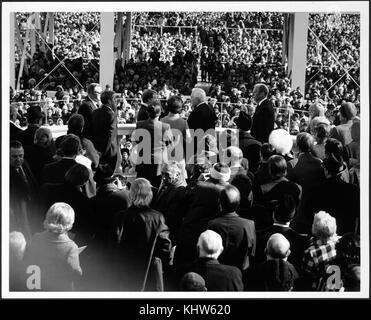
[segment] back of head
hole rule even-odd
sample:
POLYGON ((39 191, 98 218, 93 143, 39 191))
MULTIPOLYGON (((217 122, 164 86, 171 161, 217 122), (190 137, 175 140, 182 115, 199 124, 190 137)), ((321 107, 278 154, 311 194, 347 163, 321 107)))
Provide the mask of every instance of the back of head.
POLYGON ((199 237, 198 241, 197 246, 199 250, 199 256, 202 257, 217 259, 223 250, 223 246, 222 239, 220 235, 214 231, 210 230, 205 230, 199 237))
POLYGON ((157 100, 157 96, 158 96, 157 92, 155 90, 147 89, 143 91, 142 99, 143 103, 148 103, 153 100, 157 100))
POLYGON ((330 126, 326 124, 322 123, 320 123, 314 127, 314 132, 317 138, 322 141, 323 140, 329 137, 330 133, 330 126))
POLYGON ((273 259, 284 259, 288 257, 290 253, 290 244, 288 240, 281 234, 280 233, 276 233, 271 235, 267 242, 266 249, 266 253, 268 260, 273 259))
POLYGON ((191 98, 192 104, 193 106, 197 106, 199 104, 207 101, 206 94, 204 90, 200 88, 193 88, 191 94, 191 98))
POLYGON ((62 140, 62 141, 59 148, 62 155, 62 156, 69 157, 76 157, 81 152, 82 148, 80 138, 73 134, 67 134, 62 140))
POLYGON ((225 183, 230 180, 231 171, 228 165, 227 165, 223 163, 219 162, 214 164, 210 171, 210 176, 215 180, 221 183, 225 183))
POLYGON ((76 164, 67 171, 64 177, 64 180, 74 186, 83 186, 89 179, 90 174, 89 169, 85 166, 81 164, 76 164))
POLYGON ((250 196, 252 191, 252 182, 250 178, 247 175, 243 174, 236 174, 238 175, 234 176, 230 183, 238 189, 240 193, 241 200, 241 204, 245 204, 247 200, 248 201, 252 201, 250 196))
POLYGON ((342 143, 338 140, 333 138, 329 138, 326 142, 325 147, 325 153, 328 158, 332 153, 338 159, 342 159, 344 150, 343 147, 342 143))
POLYGON ((219 200, 222 209, 222 213, 228 213, 235 212, 237 209, 240 203, 241 199, 239 190, 234 186, 232 185, 228 185, 221 191, 219 200))
POLYGON ((284 194, 283 196, 278 202, 274 210, 274 219, 278 222, 285 223, 289 222, 294 218, 296 210, 296 206, 297 204, 294 197, 290 194, 284 194))
POLYGON ((55 233, 60 234, 68 232, 72 228, 75 218, 75 214, 73 208, 69 204, 62 202, 57 202, 52 205, 46 213, 46 217, 44 221, 44 226, 45 230, 55 233))
POLYGON ((115 105, 112 103, 114 99, 115 93, 114 91, 103 91, 100 98, 101 98, 101 100, 102 104, 107 105, 111 105, 109 106, 115 105))
POLYGON ((312 233, 316 238, 326 242, 327 241, 332 239, 336 237, 337 226, 336 223, 336 219, 326 212, 324 211, 320 211, 314 215, 314 218, 312 226, 312 233))
POLYGON ((346 102, 342 104, 339 110, 340 113, 342 117, 348 120, 351 120, 357 116, 357 109, 353 103, 349 102, 346 102))
POLYGON ((152 101, 148 106, 147 111, 149 115, 150 119, 154 119, 160 116, 162 109, 161 105, 159 101, 152 101))
POLYGON ((16 231, 12 231, 9 235, 9 253, 10 261, 13 262, 19 262, 23 260, 23 258, 26 248, 26 240, 24 236, 21 232, 16 231))
POLYGON ((116 179, 112 176, 114 175, 114 170, 110 165, 106 164, 99 164, 94 175, 94 181, 96 181, 97 185, 100 186, 113 182, 116 179))
POLYGON ((310 152, 313 148, 315 141, 314 137, 310 134, 305 132, 302 132, 298 134, 296 138, 297 145, 300 151, 303 152, 310 152))
POLYGON ((255 85, 254 90, 255 92, 255 90, 263 97, 267 97, 269 93, 269 89, 267 85, 263 83, 259 83, 255 85))
POLYGON ((39 123, 43 116, 41 110, 42 109, 38 106, 31 106, 27 109, 26 116, 29 124, 39 124, 39 123))
POLYGON ((206 291, 205 282, 201 275, 198 274, 193 272, 190 272, 185 274, 182 278, 180 282, 180 290, 183 291, 206 291))
POLYGON ((85 122, 84 118, 82 115, 78 114, 73 114, 69 119, 67 124, 68 126, 68 133, 72 133, 78 135, 80 135, 82 132, 85 122))
POLYGON ((131 185, 129 194, 132 204, 137 207, 144 207, 149 206, 153 198, 152 187, 150 183, 147 179, 143 178, 137 178, 131 185))
POLYGON ((177 96, 170 96, 168 100, 167 101, 167 107, 169 112, 176 114, 181 112, 183 108, 183 102, 181 98, 177 96))
POLYGON ((286 176, 287 170, 287 163, 283 156, 279 155, 274 155, 269 158, 268 163, 268 170, 272 180, 278 179, 286 176))
POLYGON ((52 140, 52 133, 50 129, 48 127, 42 126, 36 130, 34 137, 34 144, 46 146, 49 146, 52 140), (46 141, 45 139, 46 137, 46 141))
POLYGON ((289 133, 286 130, 282 129, 276 129, 271 132, 269 136, 269 144, 274 148, 276 153, 279 154, 284 155, 288 154, 291 150, 293 145, 293 140, 289 133))

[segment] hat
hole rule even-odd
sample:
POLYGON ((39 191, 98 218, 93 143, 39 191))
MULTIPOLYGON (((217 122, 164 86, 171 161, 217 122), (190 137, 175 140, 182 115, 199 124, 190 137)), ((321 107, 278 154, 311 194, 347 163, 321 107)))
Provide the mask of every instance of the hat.
POLYGON ((205 291, 206 287, 205 286, 205 281, 202 276, 198 274, 193 272, 189 272, 182 277, 180 284, 180 289, 183 291, 205 291))
POLYGON ((231 171, 229 167, 225 164, 219 162, 214 164, 210 171, 210 175, 213 179, 222 181, 226 182, 229 181, 231 173, 231 171))
POLYGON ((98 167, 94 176, 94 181, 95 181, 99 184, 107 184, 114 181, 115 179, 114 175, 113 177, 114 172, 112 168, 107 164, 100 164, 98 167))
POLYGON ((346 102, 341 105, 340 110, 341 114, 347 118, 349 120, 353 119, 357 114, 357 110, 354 104, 350 102, 346 102))
POLYGON ((252 121, 251 116, 246 113, 247 112, 241 111, 239 114, 238 118, 235 121, 236 124, 238 128, 244 131, 247 131, 251 129, 252 121))
POLYGON ((262 266, 262 277, 264 282, 264 286, 266 291, 290 291, 293 287, 295 280, 298 279, 298 274, 294 266, 287 262, 281 259, 272 259, 274 260, 269 260, 265 262, 262 266))
POLYGON ((293 139, 287 131, 283 129, 275 129, 277 130, 273 130, 269 136, 269 143, 275 150, 277 154, 285 155, 287 154, 291 151, 293 144, 293 139))

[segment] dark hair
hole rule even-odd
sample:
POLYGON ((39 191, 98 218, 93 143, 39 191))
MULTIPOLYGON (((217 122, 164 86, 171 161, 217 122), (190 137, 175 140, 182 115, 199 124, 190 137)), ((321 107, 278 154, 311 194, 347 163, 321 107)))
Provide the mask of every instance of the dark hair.
POLYGON ((167 101, 167 103, 168 111, 172 113, 180 113, 183 108, 183 102, 181 98, 177 96, 171 96, 167 101))
POLYGON ((157 96, 157 92, 155 90, 147 89, 143 91, 142 99, 143 103, 147 103, 152 99, 156 98, 157 96))
POLYGON ((112 100, 113 102, 113 96, 114 98, 115 92, 113 91, 103 91, 101 95, 101 100, 102 104, 109 104, 112 100))
POLYGON ((85 123, 84 117, 80 114, 73 114, 68 121, 67 126, 68 124, 68 133, 71 133, 79 135, 81 134, 85 123))
POLYGON ((319 140, 323 141, 324 139, 329 137, 329 130, 327 130, 328 126, 327 124, 321 123, 316 126, 314 130, 315 130, 317 137, 319 140))
POLYGON ((305 152, 310 152, 314 146, 315 140, 313 136, 306 132, 302 132, 298 134, 296 138, 297 144, 298 147, 300 151, 305 152))
POLYGON ((90 172, 89 172, 88 168, 81 164, 76 164, 67 171, 64 177, 65 181, 69 182, 70 183, 74 186, 80 186, 86 183, 89 179, 90 172))
POLYGON ((333 138, 329 138, 326 142, 325 147, 325 153, 328 157, 329 156, 332 154, 334 154, 336 158, 341 159, 339 158, 343 158, 344 151, 342 143, 338 140, 333 138))
POLYGON ((261 147, 260 152, 262 156, 263 160, 267 161, 271 156, 275 154, 275 151, 273 147, 268 143, 264 143, 261 147))
POLYGON ((282 222, 284 223, 289 222, 294 218, 296 209, 296 202, 294 198, 291 194, 284 194, 280 200, 278 202, 274 210, 274 216, 277 221, 282 222))
POLYGON ((67 134, 62 140, 61 144, 59 149, 63 157, 64 156, 77 156, 80 152, 82 149, 81 143, 79 137, 73 134, 67 134))
POLYGON ((323 160, 322 166, 328 171, 330 175, 336 175, 341 172, 341 170, 344 164, 342 156, 340 156, 333 154, 331 154, 323 160))
POLYGON ((150 119, 153 119, 160 115, 162 111, 162 109, 161 105, 159 101, 155 101, 150 104, 149 105, 147 110, 149 115, 150 119))
POLYGON ((219 200, 222 208, 222 211, 226 213, 235 212, 239 205, 241 199, 239 190, 234 186, 232 185, 228 185, 221 191, 219 200))
POLYGON ((269 158, 268 163, 268 167, 269 173, 271 177, 273 180, 286 176, 287 170, 287 165, 286 161, 284 157, 280 155, 274 155, 269 158))
POLYGON ((23 148, 23 146, 21 142, 17 140, 11 140, 10 143, 10 148, 18 149, 23 148))

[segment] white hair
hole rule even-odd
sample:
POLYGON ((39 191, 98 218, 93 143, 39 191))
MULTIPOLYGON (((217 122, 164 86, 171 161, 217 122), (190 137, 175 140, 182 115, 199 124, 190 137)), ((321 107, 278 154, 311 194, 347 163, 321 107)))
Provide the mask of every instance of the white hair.
POLYGON ((319 212, 315 214, 312 226, 312 233, 315 237, 324 241, 326 241, 330 240, 334 237, 336 237, 336 233, 337 229, 336 219, 326 212, 324 211, 319 211, 319 212))
POLYGON ((207 98, 206 99, 206 94, 204 90, 200 88, 193 88, 191 93, 191 97, 192 103, 194 100, 194 103, 192 104, 196 105, 203 102, 206 102, 207 98))
POLYGON ((25 252, 26 246, 26 240, 24 236, 21 232, 16 231, 12 231, 9 236, 9 250, 10 260, 22 261, 25 252))
POLYGON ((129 195, 131 201, 134 206, 138 207, 142 207, 149 206, 152 200, 153 196, 151 185, 149 181, 147 179, 143 178, 137 178, 132 184, 130 188, 129 195))
POLYGON ((271 235, 267 242, 266 247, 266 253, 270 259, 285 259, 290 253, 290 243, 287 239, 286 237, 279 233, 276 233, 271 235))
POLYGON ((214 231, 210 230, 206 230, 206 231, 202 233, 199 237, 197 245, 200 251, 199 252, 199 256, 202 257, 206 257, 210 258, 217 259, 223 250, 223 246, 222 239, 220 235, 214 231))
POLYGON ((44 228, 49 231, 54 233, 58 233, 60 234, 68 232, 72 228, 74 221, 75 217, 75 213, 73 209, 69 204, 62 202, 57 202, 52 205, 46 213, 46 217, 44 221, 44 228))

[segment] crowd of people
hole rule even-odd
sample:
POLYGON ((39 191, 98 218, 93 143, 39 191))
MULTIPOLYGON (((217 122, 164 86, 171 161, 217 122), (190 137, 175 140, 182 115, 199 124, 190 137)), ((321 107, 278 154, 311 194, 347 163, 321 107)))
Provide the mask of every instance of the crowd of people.
POLYGON ((358 109, 351 101, 343 101, 336 113, 338 123, 327 118, 325 108, 317 103, 309 105, 308 126, 293 138, 286 130, 278 127, 273 100, 269 98, 269 87, 263 83, 254 85, 251 98, 256 107, 252 109, 242 108, 234 120, 236 131, 229 129, 218 135, 215 129, 218 118, 203 89, 195 88, 191 91, 189 116, 182 118, 185 107, 181 97, 170 94, 163 108, 159 93, 151 89, 144 90, 139 108, 135 114, 136 130, 119 143, 117 133, 118 114, 117 93, 94 83, 87 88, 87 94, 76 112, 67 120, 68 132, 54 141, 50 128, 43 124, 43 113, 39 105, 31 106, 26 110, 27 130, 21 130, 15 124, 18 109, 14 104, 10 109, 10 290, 69 291, 73 290, 114 291, 360 291, 360 121, 358 109), (30 287, 26 270, 30 265, 40 267, 42 280, 30 287), (339 281, 331 281, 334 268, 340 270, 339 281), (135 175, 134 180, 128 181, 128 172, 135 175))

